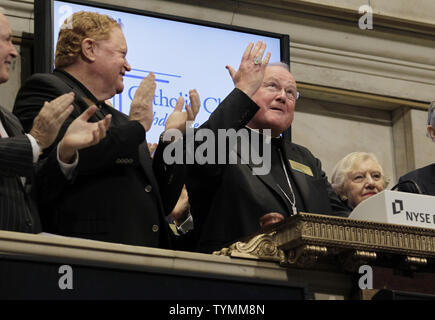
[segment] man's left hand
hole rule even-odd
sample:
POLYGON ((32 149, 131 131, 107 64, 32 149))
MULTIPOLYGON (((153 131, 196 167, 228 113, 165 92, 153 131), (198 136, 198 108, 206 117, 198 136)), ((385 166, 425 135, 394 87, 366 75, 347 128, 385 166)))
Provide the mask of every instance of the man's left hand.
POLYGON ((105 137, 111 121, 111 114, 107 115, 104 119, 97 122, 87 122, 94 115, 98 108, 95 105, 91 106, 71 123, 59 144, 59 157, 62 162, 66 163, 70 163, 74 158, 76 151, 96 144, 105 137))
POLYGON ((177 101, 176 106, 174 110, 168 118, 165 125, 165 132, 171 129, 175 129, 179 130, 184 134, 186 130, 186 123, 194 121, 199 111, 200 105, 200 99, 197 91, 194 89, 189 91, 189 98, 192 105, 185 104, 186 111, 182 111, 184 103, 184 98, 180 96, 177 101))

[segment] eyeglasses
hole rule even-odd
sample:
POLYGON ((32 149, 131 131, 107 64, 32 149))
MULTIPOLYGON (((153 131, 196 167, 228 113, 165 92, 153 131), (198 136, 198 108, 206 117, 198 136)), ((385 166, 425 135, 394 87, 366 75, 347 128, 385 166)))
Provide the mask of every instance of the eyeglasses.
MULTIPOLYGON (((280 85, 273 81, 269 82, 264 82, 262 86, 267 90, 272 93, 276 94, 281 93, 283 89, 280 85)), ((300 98, 300 93, 293 88, 288 88, 290 89, 285 89, 285 94, 287 98, 289 100, 294 102, 300 98)))

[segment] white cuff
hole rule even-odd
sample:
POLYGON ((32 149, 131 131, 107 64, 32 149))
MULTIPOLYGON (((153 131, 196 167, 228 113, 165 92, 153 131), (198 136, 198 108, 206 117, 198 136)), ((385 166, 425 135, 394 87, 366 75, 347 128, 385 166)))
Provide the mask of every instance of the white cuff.
POLYGON ((72 176, 74 170, 78 164, 79 154, 77 150, 75 154, 75 159, 73 163, 71 164, 65 163, 60 160, 59 153, 59 145, 58 143, 56 154, 57 152, 57 160, 59 164, 60 168, 62 172, 69 181, 72 177, 72 176))
POLYGON ((28 134, 26 134, 30 142, 32 147, 33 157, 33 163, 35 163, 38 161, 39 157, 42 152, 42 151, 39 145, 36 140, 32 135, 28 134))

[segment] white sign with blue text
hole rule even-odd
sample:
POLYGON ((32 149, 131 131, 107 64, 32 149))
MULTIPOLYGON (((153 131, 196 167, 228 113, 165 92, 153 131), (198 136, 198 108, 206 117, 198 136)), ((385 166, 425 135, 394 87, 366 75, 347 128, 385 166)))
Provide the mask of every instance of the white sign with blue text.
POLYGON ((352 212, 349 217, 351 219, 377 222, 428 228, 435 229, 435 196, 422 195, 396 191, 385 190, 369 198, 360 203, 352 212))

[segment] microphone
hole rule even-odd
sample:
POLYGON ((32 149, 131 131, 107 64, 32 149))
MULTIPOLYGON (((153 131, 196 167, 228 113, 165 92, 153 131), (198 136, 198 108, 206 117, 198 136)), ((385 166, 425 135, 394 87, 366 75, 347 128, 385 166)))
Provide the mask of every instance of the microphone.
POLYGON ((391 188, 392 192, 394 190, 401 185, 406 184, 412 184, 415 188, 416 189, 418 194, 423 194, 419 186, 415 181, 410 179, 411 180, 406 180, 398 182, 396 185, 391 188))

